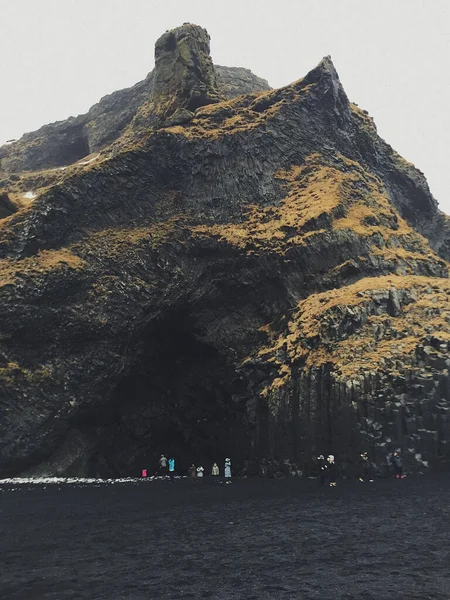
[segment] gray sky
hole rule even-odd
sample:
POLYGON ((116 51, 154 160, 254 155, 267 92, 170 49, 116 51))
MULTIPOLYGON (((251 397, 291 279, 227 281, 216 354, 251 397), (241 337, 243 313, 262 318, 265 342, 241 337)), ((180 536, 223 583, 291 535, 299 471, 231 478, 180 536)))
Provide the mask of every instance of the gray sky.
POLYGON ((446 172, 450 162, 450 79, 448 75, 450 56, 450 0, 281 0, 269 2, 262 0, 0 0, 3 29, 0 39, 0 143, 51 122, 85 112, 105 94, 138 82, 152 69, 154 42, 164 31, 188 21, 205 27, 210 32, 212 57, 215 63, 230 66, 244 66, 268 80, 273 87, 285 85, 305 75, 324 56, 330 54, 350 99, 369 111, 374 118, 381 136, 425 173, 432 191, 443 210, 450 214, 450 178, 446 172))

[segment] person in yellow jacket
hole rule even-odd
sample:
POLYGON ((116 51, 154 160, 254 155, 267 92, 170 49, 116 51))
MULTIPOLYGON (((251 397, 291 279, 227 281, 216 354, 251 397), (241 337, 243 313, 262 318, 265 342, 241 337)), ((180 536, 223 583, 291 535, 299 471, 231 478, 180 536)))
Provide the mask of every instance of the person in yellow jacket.
POLYGON ((219 468, 217 464, 218 463, 214 463, 212 467, 211 475, 214 476, 219 476, 219 468))

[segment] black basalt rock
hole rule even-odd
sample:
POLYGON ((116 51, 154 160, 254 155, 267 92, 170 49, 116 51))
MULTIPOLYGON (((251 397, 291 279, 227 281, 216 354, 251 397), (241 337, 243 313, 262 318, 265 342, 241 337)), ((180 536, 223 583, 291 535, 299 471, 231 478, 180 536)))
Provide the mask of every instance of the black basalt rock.
POLYGON ((350 475, 366 450, 379 473, 388 471, 387 457, 396 447, 403 450, 405 470, 418 471, 447 465, 450 457, 449 384, 450 290, 446 217, 439 212, 423 175, 380 138, 369 115, 350 102, 328 57, 302 79, 278 90, 261 89, 220 102, 220 79, 215 76, 208 54, 209 39, 203 28, 185 25, 161 37, 150 90, 109 148, 89 161, 57 172, 21 173, 19 179, 5 178, 8 195, 35 190, 31 203, 2 221, 0 229, 0 475, 139 475, 141 468, 154 466, 161 452, 174 455, 181 471, 193 462, 205 465, 232 457, 235 472, 253 473, 266 464, 265 473, 309 472, 317 454, 334 453, 350 475))

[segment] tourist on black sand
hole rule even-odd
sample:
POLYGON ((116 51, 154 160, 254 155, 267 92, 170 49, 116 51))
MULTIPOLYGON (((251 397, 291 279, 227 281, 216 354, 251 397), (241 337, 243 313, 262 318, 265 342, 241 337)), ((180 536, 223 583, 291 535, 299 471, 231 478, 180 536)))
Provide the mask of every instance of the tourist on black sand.
POLYGON ((204 474, 204 468, 202 466, 198 466, 196 470, 197 472, 196 474, 197 478, 203 478, 204 474))
POLYGON ((172 480, 174 479, 175 465, 175 460, 174 458, 170 458, 168 462, 169 467, 169 471, 170 479, 172 480))
POLYGON ((394 452, 391 458, 391 461, 393 465, 395 473, 397 479, 401 479, 405 478, 405 475, 403 475, 402 462, 402 458, 399 452, 400 451, 394 451, 394 452))
POLYGON ((226 458, 225 460, 224 473, 226 481, 226 484, 231 484, 231 462, 230 458, 226 458))
POLYGON ((374 482, 371 474, 371 466, 367 452, 365 452, 360 455, 360 469, 359 482, 374 482))
POLYGON ((164 476, 167 475, 168 460, 167 459, 164 454, 162 454, 159 460, 159 471, 160 475, 164 476))
POLYGON ((327 476, 328 464, 323 455, 319 455, 317 459, 317 462, 319 470, 319 484, 322 488, 325 484, 325 480, 327 476))
POLYGON ((193 478, 197 477, 196 476, 196 469, 195 464, 192 464, 189 469, 188 472, 189 476, 193 478))
POLYGON ((211 475, 214 476, 219 476, 219 468, 217 464, 218 463, 214 463, 212 467, 211 475))
POLYGON ((329 486, 332 487, 336 487, 337 483, 336 482, 337 469, 334 455, 329 455, 327 458, 327 471, 329 479, 329 486))

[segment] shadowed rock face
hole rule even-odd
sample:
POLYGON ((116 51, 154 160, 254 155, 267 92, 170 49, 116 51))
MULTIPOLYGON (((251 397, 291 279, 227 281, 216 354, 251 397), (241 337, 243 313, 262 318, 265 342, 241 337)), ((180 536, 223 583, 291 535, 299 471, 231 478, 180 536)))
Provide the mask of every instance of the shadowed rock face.
POLYGON ((11 201, 7 193, 2 193, 0 196, 0 219, 2 219, 13 214, 18 210, 16 206, 11 201))
MULTIPOLYGON (((325 58, 314 70, 290 86, 199 106, 184 123, 128 130, 92 162, 56 173, 30 174, 20 185, 32 185, 38 197, 27 207, 2 221, 0 236, 0 474, 136 474, 163 452, 176 454, 181 469, 193 460, 220 460, 231 454, 237 469, 247 459, 291 460, 308 465, 317 452, 334 452, 351 472, 363 449, 383 471, 389 451, 402 447, 407 469, 418 470, 447 463, 450 454, 449 387, 450 289, 446 219, 439 211, 422 174, 378 137, 371 117, 348 100, 330 58, 325 58)), ((195 36, 187 37, 190 57, 204 51, 195 36)), ((187 110, 189 93, 183 94, 172 107, 187 110)), ((182 81, 198 83, 197 71, 182 81)), ((160 52, 167 52, 167 36, 160 52)))
POLYGON ((267 81, 256 76, 248 69, 237 67, 225 67, 214 64, 214 67, 219 94, 225 98, 234 98, 240 95, 256 92, 268 91, 270 87, 267 81))

